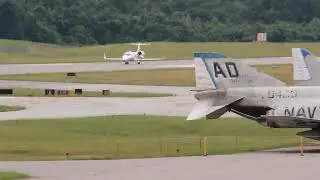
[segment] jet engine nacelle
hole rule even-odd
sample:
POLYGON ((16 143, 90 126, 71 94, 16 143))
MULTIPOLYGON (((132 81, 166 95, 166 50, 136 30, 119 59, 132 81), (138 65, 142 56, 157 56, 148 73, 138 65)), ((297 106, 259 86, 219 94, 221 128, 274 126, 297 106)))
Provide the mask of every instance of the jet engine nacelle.
POLYGON ((265 117, 265 121, 263 124, 269 127, 274 128, 310 128, 317 128, 318 126, 318 124, 316 123, 305 121, 299 121, 293 120, 296 118, 281 116, 283 117, 277 116, 267 116, 265 117))
POLYGON ((145 52, 143 51, 138 51, 137 55, 138 53, 138 56, 144 56, 145 54, 145 52))
POLYGON ((320 129, 311 129, 313 130, 309 130, 301 132, 296 133, 296 135, 305 137, 306 138, 312 139, 314 140, 318 140, 319 142, 320 138, 320 129))

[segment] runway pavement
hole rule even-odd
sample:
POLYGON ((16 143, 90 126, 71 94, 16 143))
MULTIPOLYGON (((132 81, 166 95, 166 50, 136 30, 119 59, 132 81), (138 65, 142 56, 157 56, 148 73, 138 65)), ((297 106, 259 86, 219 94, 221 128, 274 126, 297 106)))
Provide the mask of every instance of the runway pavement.
MULTIPOLYGON (((148 115, 171 116, 178 116, 187 117, 196 102, 193 96, 177 96, 173 97, 164 97, 142 98, 109 98, 75 97, 58 98, 54 97, 0 97, 0 104, 7 105, 17 105, 26 106, 27 108, 21 111, 0 113, 0 120, 34 119, 38 119, 38 120, 59 118, 72 117, 102 116, 107 115, 148 115)), ((222 117, 240 117, 232 113, 228 113, 222 117)))
POLYGON ((260 153, 251 153, 231 155, 221 155, 202 157, 188 157, 166 158, 144 159, 118 160, 92 161, 73 161, 15 162, 0 162, 0 169, 7 170, 14 170, 30 174, 35 177, 33 180, 134 180, 194 180, 198 179, 205 180, 269 180, 273 179, 292 180, 299 180, 304 179, 313 180, 317 180, 318 167, 320 158, 317 154, 307 154, 304 156, 299 156, 299 154, 287 154, 262 152, 260 153))
MULTIPOLYGON (((123 70, 136 69, 149 69, 168 68, 172 68, 193 67, 193 60, 167 60, 163 61, 145 61, 140 64, 133 63, 128 65, 124 65, 122 61, 116 62, 92 63, 71 63, 49 64, 6 64, 0 65, 0 74, 14 74, 37 73, 64 72, 78 72, 101 71, 123 70)), ((290 57, 270 57, 268 58, 257 58, 239 59, 246 63, 251 65, 264 64, 286 64, 291 63, 290 57)))

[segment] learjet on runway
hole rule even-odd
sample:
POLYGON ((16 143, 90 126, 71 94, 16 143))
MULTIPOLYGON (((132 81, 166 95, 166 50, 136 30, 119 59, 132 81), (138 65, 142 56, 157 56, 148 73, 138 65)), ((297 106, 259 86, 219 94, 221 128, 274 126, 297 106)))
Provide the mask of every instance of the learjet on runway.
MULTIPOLYGON (((314 77, 319 72, 314 72, 306 66, 301 66, 300 76, 294 74, 295 79, 295 83, 299 85, 287 86, 282 82, 266 74, 257 71, 255 68, 248 66, 241 61, 236 61, 221 54, 213 53, 195 53, 194 57, 196 81, 196 92, 195 97, 198 101, 187 118, 187 120, 197 120, 205 117, 207 119, 217 119, 227 112, 232 112, 266 126, 273 128, 310 128, 311 130, 298 133, 299 135, 314 139, 320 140, 320 86, 312 86, 314 77), (302 82, 307 85, 304 86, 299 84, 302 82)), ((316 59, 309 51, 299 48, 298 51, 306 65, 316 59)), ((297 51, 296 49, 291 52, 297 51)))
POLYGON ((141 46, 144 45, 150 45, 150 43, 130 43, 133 45, 137 45, 137 50, 135 51, 128 51, 124 52, 124 53, 121 58, 112 58, 106 57, 106 54, 104 54, 104 60, 122 60, 125 64, 129 64, 129 62, 133 62, 136 61, 138 65, 143 60, 160 60, 163 58, 144 58, 146 54, 145 51, 141 50, 141 46))

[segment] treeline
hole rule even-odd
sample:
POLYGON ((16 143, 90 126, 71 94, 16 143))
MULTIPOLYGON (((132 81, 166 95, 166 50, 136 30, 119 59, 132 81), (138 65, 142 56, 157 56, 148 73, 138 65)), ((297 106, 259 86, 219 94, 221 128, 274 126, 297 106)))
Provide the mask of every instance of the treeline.
POLYGON ((320 0, 160 0, 54 0, 0 0, 0 38, 28 40, 40 42, 63 44, 98 44, 141 41, 254 41, 256 32, 267 32, 269 41, 275 42, 294 41, 315 41, 320 40, 320 0))

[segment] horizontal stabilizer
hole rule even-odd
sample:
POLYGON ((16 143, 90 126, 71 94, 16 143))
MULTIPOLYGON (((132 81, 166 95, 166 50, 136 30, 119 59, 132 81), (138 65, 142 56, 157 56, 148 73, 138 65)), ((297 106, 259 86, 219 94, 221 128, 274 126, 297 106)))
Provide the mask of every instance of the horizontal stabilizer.
POLYGON ((190 114, 188 115, 187 120, 196 120, 200 119, 204 117, 210 117, 210 119, 216 119, 220 117, 228 111, 228 106, 233 103, 238 102, 238 101, 244 99, 241 97, 232 97, 226 98, 220 97, 216 97, 214 102, 212 98, 208 98, 200 100, 193 108, 190 114))
POLYGON ((223 106, 216 106, 212 107, 207 104, 203 101, 198 103, 197 103, 189 115, 188 114, 187 120, 195 120, 200 119, 206 116, 212 112, 215 112, 214 115, 217 119, 218 118, 224 114, 226 111, 227 113, 227 108, 226 108, 223 106))

